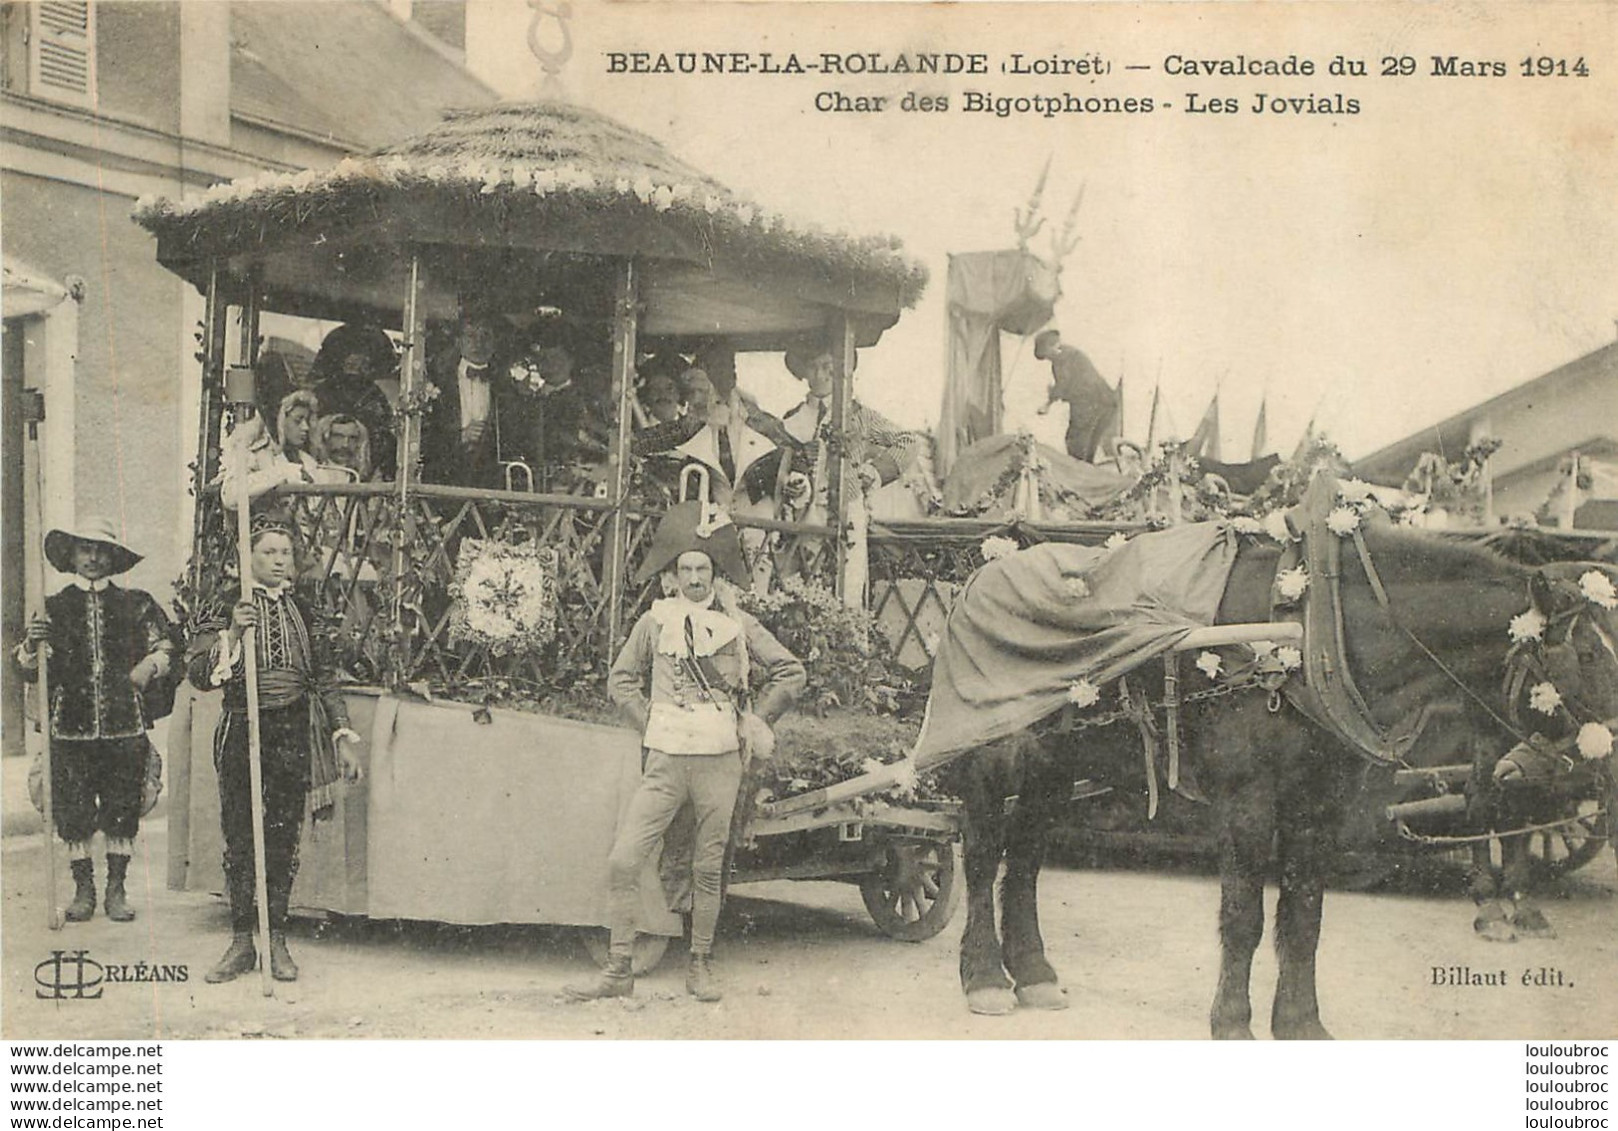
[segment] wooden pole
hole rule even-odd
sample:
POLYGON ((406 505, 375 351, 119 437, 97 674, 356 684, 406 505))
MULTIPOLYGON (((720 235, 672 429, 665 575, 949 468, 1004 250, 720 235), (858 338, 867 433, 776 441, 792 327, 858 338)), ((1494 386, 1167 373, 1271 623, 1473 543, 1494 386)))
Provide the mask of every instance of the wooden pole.
POLYGON ((846 312, 839 312, 831 322, 832 344, 836 361, 831 406, 832 449, 827 460, 829 524, 838 532, 834 542, 835 564, 834 591, 839 600, 847 600, 846 572, 849 554, 849 528, 846 441, 852 396, 851 387, 856 358, 854 328, 846 312))
MULTIPOLYGON (((64 922, 57 902, 56 834, 54 820, 52 754, 52 707, 49 677, 50 646, 46 641, 36 645, 38 667, 37 680, 40 728, 43 738, 42 765, 42 792, 45 852, 46 917, 48 930, 60 930, 64 922)), ((29 430, 35 457, 33 509, 40 551, 37 557, 35 592, 39 613, 44 614, 45 587, 44 452, 39 419, 30 419, 29 430)))
POLYGON ((222 289, 219 269, 216 261, 210 268, 205 304, 202 350, 202 389, 199 406, 198 443, 193 481, 193 529, 190 567, 192 600, 201 600, 201 585, 206 563, 202 560, 203 536, 210 512, 204 505, 205 488, 216 478, 221 428, 228 312, 222 289))
MULTIPOLYGON (((255 886, 261 985, 263 996, 273 996, 269 951, 269 933, 260 714, 255 629, 251 626, 243 633, 241 643, 244 662, 255 886)), ((238 558, 241 600, 252 603, 254 586, 251 564, 251 504, 247 471, 248 459, 246 433, 238 416, 235 437, 238 466, 237 524, 238 558)), ((239 352, 242 363, 250 368, 255 357, 258 332, 258 298, 256 280, 251 282, 242 306, 239 352)))
POLYGON ((612 391, 616 412, 616 428, 609 457, 610 497, 613 505, 603 577, 607 592, 607 616, 606 661, 611 663, 623 630, 624 610, 624 579, 627 575, 629 530, 625 507, 629 478, 635 361, 638 348, 639 277, 635 260, 627 259, 621 262, 616 285, 612 332, 612 391))
POLYGON ((392 577, 391 614, 394 644, 388 676, 391 686, 398 688, 408 680, 411 661, 410 641, 404 620, 405 536, 413 527, 409 513, 411 494, 419 472, 420 422, 419 391, 426 387, 425 326, 425 308, 421 300, 423 277, 420 252, 414 252, 411 258, 408 286, 403 313, 406 353, 401 365, 401 403, 408 408, 401 421, 396 468, 398 491, 397 511, 392 550, 392 577))

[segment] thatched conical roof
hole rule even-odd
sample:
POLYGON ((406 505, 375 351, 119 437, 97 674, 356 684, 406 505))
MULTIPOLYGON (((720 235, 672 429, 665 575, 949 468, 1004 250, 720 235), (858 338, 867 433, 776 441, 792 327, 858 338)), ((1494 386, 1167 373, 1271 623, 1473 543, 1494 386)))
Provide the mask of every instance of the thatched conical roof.
POLYGON ((656 140, 596 112, 564 102, 535 102, 452 112, 437 128, 364 157, 347 158, 328 170, 266 175, 218 185, 192 199, 138 201, 133 218, 159 237, 159 259, 188 275, 183 262, 253 253, 310 240, 378 244, 430 243, 559 250, 678 261, 762 279, 783 270, 829 292, 864 296, 854 306, 898 308, 914 304, 926 282, 926 268, 902 255, 896 237, 852 237, 793 221, 750 201, 672 155, 656 140))

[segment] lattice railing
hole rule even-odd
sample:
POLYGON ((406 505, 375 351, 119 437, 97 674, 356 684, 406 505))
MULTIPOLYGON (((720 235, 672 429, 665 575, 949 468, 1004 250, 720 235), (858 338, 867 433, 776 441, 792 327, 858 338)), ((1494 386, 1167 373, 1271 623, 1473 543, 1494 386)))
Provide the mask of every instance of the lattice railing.
MULTIPOLYGON (((556 496, 426 485, 414 487, 403 505, 396 484, 287 486, 276 493, 302 535, 299 589, 322 613, 345 682, 384 685, 425 683, 439 695, 482 694, 497 684, 508 693, 533 698, 601 685, 616 641, 608 640, 611 573, 607 566, 614 509, 608 501, 589 496, 556 496), (542 645, 497 651, 456 634, 454 580, 463 545, 470 539, 549 548, 555 552, 556 632, 542 645)), ((835 565, 827 530, 760 519, 740 519, 744 548, 758 584, 772 584, 791 571, 829 586, 835 565)), ((237 586, 234 512, 221 507, 216 491, 201 499, 197 554, 182 600, 193 609, 233 602, 237 586)), ((631 579, 648 546, 659 514, 640 505, 624 510, 625 567, 621 570, 620 635, 660 589, 658 580, 636 586, 631 579)))

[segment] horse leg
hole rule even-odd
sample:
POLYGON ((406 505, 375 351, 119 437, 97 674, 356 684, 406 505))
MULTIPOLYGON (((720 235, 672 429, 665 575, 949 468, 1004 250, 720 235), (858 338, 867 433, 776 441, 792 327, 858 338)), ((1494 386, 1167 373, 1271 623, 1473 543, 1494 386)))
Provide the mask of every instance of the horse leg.
POLYGON ((1038 920, 1037 885, 1048 829, 1066 799, 1065 761, 1041 751, 1025 759, 1019 794, 1007 834, 1006 869, 1001 891, 1003 952, 1006 969, 1015 984, 1016 1001, 1023 1007, 1052 1010, 1067 1009, 1068 1001, 1058 984, 1059 976, 1046 958, 1038 920))
POLYGON ((1221 969, 1210 1019, 1211 1033, 1215 1039, 1253 1039, 1251 1024, 1250 980, 1252 960, 1264 930, 1263 895, 1264 877, 1274 829, 1274 817, 1268 789, 1260 781, 1248 780, 1239 796, 1221 798, 1222 815, 1220 837, 1221 899, 1219 921, 1221 948, 1221 969))
POLYGON ((1271 1032, 1276 1039, 1331 1039, 1331 1035, 1320 1022, 1316 983, 1316 959, 1323 911, 1324 865, 1333 835, 1329 814, 1316 811, 1297 824, 1281 821, 1278 843, 1281 869, 1275 928, 1275 941, 1279 968, 1277 989, 1272 1007, 1271 1032))
POLYGON ((968 757, 955 777, 956 791, 964 801, 963 844, 964 877, 967 889, 967 916, 960 950, 960 978, 971 1012, 990 1015, 1004 1015, 1014 1010, 1016 1002, 1003 963, 995 916, 994 884, 1004 849, 1006 832, 1005 799, 1008 793, 999 750, 984 749, 968 757))
POLYGON ((1474 920, 1474 931, 1484 940, 1494 942, 1511 942, 1515 939, 1506 905, 1500 903, 1498 883, 1491 859, 1489 840, 1478 840, 1471 843, 1468 889, 1477 910, 1474 920))
POLYGON ((1532 893, 1532 858, 1529 851, 1530 833, 1501 838, 1502 852, 1502 894, 1508 896, 1511 902, 1512 924, 1518 936, 1528 938, 1555 938, 1557 933, 1537 905, 1532 893))

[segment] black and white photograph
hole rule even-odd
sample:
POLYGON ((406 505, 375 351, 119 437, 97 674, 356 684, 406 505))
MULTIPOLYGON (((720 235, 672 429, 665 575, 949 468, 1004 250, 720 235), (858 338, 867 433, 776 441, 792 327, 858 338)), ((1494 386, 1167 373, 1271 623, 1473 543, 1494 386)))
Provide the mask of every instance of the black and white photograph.
MULTIPOLYGON (((706 0, 29 0, 0 4, 0 243, 4 254, 0 1036, 9 1041, 1523 1041, 1612 1043, 1618 1018, 1618 4, 752 3, 706 0)), ((917 1075, 916 1114, 949 1094, 917 1075)))

